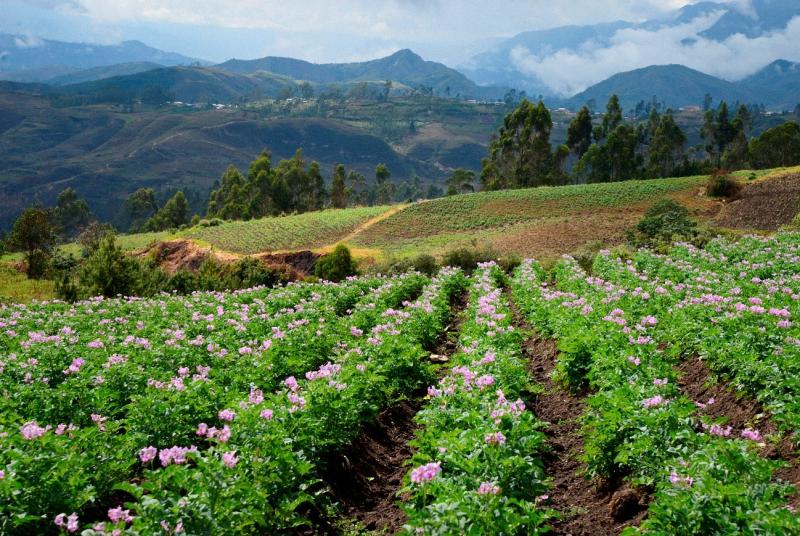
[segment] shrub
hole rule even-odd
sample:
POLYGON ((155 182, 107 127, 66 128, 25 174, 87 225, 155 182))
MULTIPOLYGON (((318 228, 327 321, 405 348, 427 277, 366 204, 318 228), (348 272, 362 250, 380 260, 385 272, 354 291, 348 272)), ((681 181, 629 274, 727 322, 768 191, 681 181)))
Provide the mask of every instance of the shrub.
POLYGON ((427 254, 421 254, 413 260, 412 265, 414 269, 429 276, 431 276, 438 270, 438 266, 435 257, 427 254))
POLYGON ((88 295, 102 295, 108 297, 112 297, 119 294, 126 295, 133 294, 135 284, 139 276, 138 264, 136 260, 128 257, 116 243, 114 234, 107 234, 102 238, 98 247, 85 261, 79 272, 80 285, 87 291, 88 295))
POLYGON ((603 242, 598 240, 593 240, 584 244, 573 253, 572 256, 587 273, 592 273, 592 269, 595 257, 600 250, 605 248, 603 242))
POLYGON ((473 270, 477 267, 478 263, 486 262, 497 259, 496 253, 488 249, 476 249, 460 248, 445 254, 442 265, 447 266, 458 267, 465 271, 467 274, 471 274, 473 270))
POLYGON ((332 253, 324 256, 317 261, 315 268, 315 275, 321 279, 338 282, 350 276, 357 274, 357 266, 351 255, 350 251, 344 244, 338 244, 332 253))
POLYGON ((628 232, 629 241, 636 247, 652 247, 656 248, 670 245, 673 241, 686 240, 692 240, 697 236, 696 223, 688 217, 688 210, 680 204, 668 199, 658 201, 650 207, 634 229, 628 232))
POLYGON ((710 176, 706 186, 706 194, 711 197, 734 199, 739 196, 742 186, 739 182, 732 178, 728 171, 724 170, 717 170, 710 176))

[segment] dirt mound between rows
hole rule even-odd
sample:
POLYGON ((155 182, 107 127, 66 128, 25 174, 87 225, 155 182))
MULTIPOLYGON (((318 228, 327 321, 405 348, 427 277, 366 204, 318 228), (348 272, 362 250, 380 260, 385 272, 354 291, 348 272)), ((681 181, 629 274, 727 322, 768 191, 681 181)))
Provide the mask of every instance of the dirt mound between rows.
POLYGON ((774 231, 783 225, 789 224, 800 211, 800 174, 790 174, 778 177, 747 185, 741 193, 741 198, 726 205, 717 218, 715 223, 720 226, 730 228, 774 231))

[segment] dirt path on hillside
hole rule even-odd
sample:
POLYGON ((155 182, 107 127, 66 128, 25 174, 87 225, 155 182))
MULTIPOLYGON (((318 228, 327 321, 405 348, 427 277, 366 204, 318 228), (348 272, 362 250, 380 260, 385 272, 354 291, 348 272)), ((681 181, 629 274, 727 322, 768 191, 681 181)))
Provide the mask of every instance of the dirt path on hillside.
MULTIPOLYGON (((756 400, 736 392, 723 382, 714 382, 712 373, 706 364, 698 356, 693 356, 676 367, 680 375, 678 383, 682 393, 691 400, 702 405, 698 406, 697 413, 715 420, 724 418, 726 426, 732 426, 731 437, 741 437, 741 433, 745 428, 756 429, 764 436, 779 434, 778 426, 771 420, 768 412, 756 400)), ((800 505, 800 455, 788 437, 784 437, 776 444, 767 443, 760 451, 762 457, 787 462, 787 466, 775 471, 776 478, 794 485, 798 490, 792 502, 795 506, 800 505)))
POLYGON ((591 481, 584 477, 585 465, 580 459, 584 451, 584 444, 579 419, 586 409, 586 393, 572 394, 551 379, 551 374, 555 368, 558 351, 556 340, 539 338, 512 301, 515 327, 532 336, 524 341, 523 352, 528 362, 529 373, 544 390, 533 402, 532 410, 539 419, 548 423, 547 435, 550 451, 545 454, 545 468, 552 481, 548 506, 554 508, 562 517, 552 523, 553 535, 588 536, 617 536, 625 527, 639 523, 646 515, 647 497, 637 490, 615 483, 591 481))
MULTIPOLYGON (((339 503, 347 516, 360 522, 364 529, 391 534, 399 532, 407 518, 398 504, 398 493, 402 486, 404 477, 408 470, 406 463, 412 456, 414 451, 410 444, 418 427, 413 418, 423 405, 424 391, 420 391, 411 398, 381 412, 374 423, 367 425, 355 441, 344 450, 332 456, 328 461, 322 478, 328 485, 335 500, 339 503)), ((445 363, 439 370, 440 375, 448 370, 450 357, 458 350, 456 339, 463 319, 461 312, 466 308, 466 292, 454 299, 451 321, 442 333, 432 353, 445 363)))
POLYGON ((385 212, 360 224, 350 233, 338 241, 337 243, 348 243, 355 239, 358 235, 378 223, 404 210, 410 206, 409 204, 395 205, 385 212))

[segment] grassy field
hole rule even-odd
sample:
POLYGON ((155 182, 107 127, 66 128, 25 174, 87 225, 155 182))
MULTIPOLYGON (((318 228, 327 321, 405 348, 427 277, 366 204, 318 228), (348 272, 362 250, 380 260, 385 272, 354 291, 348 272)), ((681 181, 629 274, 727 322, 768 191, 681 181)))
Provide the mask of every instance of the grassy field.
MULTIPOLYGON (((649 206, 658 199, 671 198, 688 207, 693 217, 702 225, 714 226, 719 214, 739 210, 737 204, 728 204, 705 196, 703 192, 707 176, 693 177, 474 193, 403 205, 332 210, 242 222, 232 222, 213 227, 197 227, 175 233, 166 232, 119 235, 118 242, 126 251, 141 251, 160 241, 183 238, 192 240, 202 247, 210 247, 225 259, 241 255, 310 249, 325 254, 337 243, 345 242, 365 265, 392 258, 399 259, 425 253, 440 256, 459 247, 491 249, 500 255, 513 254, 547 260, 578 250, 590 243, 611 246, 625 242, 627 230, 638 221, 649 206)), ((6 263, 0 276, 0 296, 22 301, 52 297, 52 284, 32 283, 7 266, 9 262, 22 260, 21 254, 8 254, 0 259, 6 263)), ((753 172, 743 171, 733 174, 746 183, 757 183, 800 173, 800 167, 753 172)), ((63 252, 79 255, 81 250, 77 244, 61 246, 63 252)))
POLYGON ((389 255, 403 257, 422 252, 440 254, 455 247, 480 245, 490 247, 501 253, 514 253, 540 257, 553 256, 572 251, 589 241, 599 240, 609 244, 623 241, 625 232, 655 200, 666 197, 675 198, 690 208, 697 217, 702 219, 714 214, 719 203, 698 194, 707 177, 690 177, 656 180, 567 186, 480 193, 443 198, 413 205, 407 209, 370 227, 355 237, 352 243, 356 247, 378 249, 389 255))
POLYGON ((26 303, 36 299, 40 301, 50 299, 54 297, 54 282, 47 280, 30 280, 23 274, 7 265, 0 264, 0 304, 21 303, 26 303))
POLYGON ((389 206, 355 208, 344 210, 329 210, 276 218, 267 218, 244 222, 233 222, 213 227, 195 228, 184 233, 184 236, 226 251, 242 254, 250 254, 297 249, 311 249, 323 247, 341 240, 364 224, 388 211, 389 206))

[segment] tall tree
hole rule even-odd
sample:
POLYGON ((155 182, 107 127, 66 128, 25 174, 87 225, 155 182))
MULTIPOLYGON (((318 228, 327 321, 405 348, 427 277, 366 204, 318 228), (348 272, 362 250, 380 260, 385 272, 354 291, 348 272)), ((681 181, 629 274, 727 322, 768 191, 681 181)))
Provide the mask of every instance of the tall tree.
POLYGON ((576 154, 578 158, 582 157, 590 147, 592 142, 593 126, 590 112, 588 106, 583 106, 570 123, 568 130, 567 145, 572 152, 576 154))
POLYGON ((600 131, 601 135, 598 140, 604 139, 622 123, 623 119, 622 109, 620 103, 618 95, 614 94, 609 99, 606 108, 606 112, 603 117, 600 131))
POLYGON ((483 160, 481 179, 485 189, 492 190, 507 188, 536 186, 552 183, 557 176, 554 169, 550 137, 553 124, 549 111, 541 101, 536 106, 526 99, 513 111, 506 116, 498 136, 490 144, 488 157, 483 160))
POLYGON ((154 189, 148 188, 140 188, 131 194, 124 202, 124 212, 127 220, 129 232, 135 232, 141 230, 146 221, 152 217, 158 210, 154 189))
POLYGON ((212 218, 233 219, 246 219, 249 215, 249 204, 247 198, 247 185, 245 179, 239 170, 234 166, 230 165, 223 174, 221 179, 219 188, 214 190, 210 196, 207 208, 207 215, 212 218))
POLYGON ((16 220, 6 241, 9 250, 23 252, 27 266, 26 271, 28 278, 36 280, 45 276, 56 240, 56 233, 47 211, 40 207, 32 207, 25 210, 16 220))
POLYGON ((321 210, 324 205, 327 192, 326 192, 324 180, 321 173, 318 162, 312 162, 309 167, 307 174, 307 179, 305 182, 304 200, 300 205, 304 211, 310 211, 321 210))
POLYGON ((349 197, 352 199, 353 203, 360 206, 364 206, 368 204, 369 189, 366 177, 362 174, 355 171, 350 171, 347 176, 347 180, 349 197))
POLYGON ((156 214, 149 220, 145 226, 146 230, 151 231, 159 231, 176 228, 186 224, 189 220, 189 207, 185 196, 181 190, 174 194, 156 214))
POLYGON ((665 113, 659 120, 649 144, 647 167, 647 177, 669 177, 673 175, 675 170, 684 156, 684 149, 686 142, 686 136, 675 121, 672 113, 665 113))
POLYGON ((758 168, 786 167, 800 165, 800 126, 792 120, 766 131, 758 138, 750 142, 750 150, 753 165, 758 168))
POLYGON ((475 173, 468 170, 459 168, 454 171, 448 179, 446 183, 447 187, 447 195, 454 195, 462 193, 474 192, 475 173))
POLYGON ((379 205, 383 205, 391 203, 396 190, 395 184, 390 181, 391 173, 388 167, 385 164, 381 163, 375 167, 375 203, 379 205))
POLYGON ((93 218, 90 210, 86 202, 78 196, 75 190, 71 188, 67 188, 58 195, 57 203, 52 212, 54 224, 61 235, 66 238, 73 238, 86 226, 91 222, 93 218))
POLYGON ((273 179, 271 165, 271 154, 265 149, 259 155, 250 165, 248 171, 246 188, 248 201, 248 215, 253 218, 259 218, 268 215, 272 212, 271 185, 273 179))
POLYGON ((346 208, 348 205, 348 199, 349 195, 345 183, 345 166, 342 164, 337 164, 334 169, 331 184, 331 190, 330 194, 331 204, 332 208, 346 208))
POLYGON ((706 149, 709 154, 716 159, 716 166, 720 168, 723 155, 727 147, 734 139, 736 135, 736 131, 730 119, 728 107, 726 102, 723 100, 717 110, 709 110, 705 115, 704 125, 701 132, 702 137, 706 142, 706 149))

